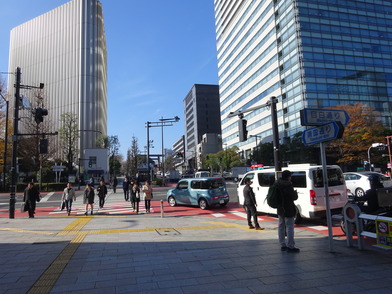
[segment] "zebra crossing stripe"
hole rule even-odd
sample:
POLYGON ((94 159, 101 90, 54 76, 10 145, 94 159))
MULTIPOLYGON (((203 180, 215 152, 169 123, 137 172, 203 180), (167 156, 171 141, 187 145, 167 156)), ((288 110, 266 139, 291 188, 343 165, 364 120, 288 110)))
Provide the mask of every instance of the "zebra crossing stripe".
POLYGON ((220 217, 224 217, 227 216, 221 213, 211 213, 211 215, 218 218, 220 217))

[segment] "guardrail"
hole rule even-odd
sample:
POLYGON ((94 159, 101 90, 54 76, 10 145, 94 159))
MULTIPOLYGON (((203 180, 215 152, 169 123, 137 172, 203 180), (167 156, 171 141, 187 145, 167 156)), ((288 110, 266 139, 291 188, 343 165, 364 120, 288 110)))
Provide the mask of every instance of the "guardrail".
POLYGON ((370 231, 368 231, 369 227, 364 225, 364 221, 373 221, 375 226, 377 220, 387 221, 388 222, 392 222, 392 217, 386 217, 378 215, 374 215, 362 213, 360 208, 358 205, 351 203, 347 203, 343 209, 344 211, 344 223, 346 235, 346 241, 348 247, 353 247, 353 232, 352 227, 354 224, 358 239, 358 248, 363 251, 364 247, 364 237, 368 237, 372 238, 377 239, 377 233, 370 231))

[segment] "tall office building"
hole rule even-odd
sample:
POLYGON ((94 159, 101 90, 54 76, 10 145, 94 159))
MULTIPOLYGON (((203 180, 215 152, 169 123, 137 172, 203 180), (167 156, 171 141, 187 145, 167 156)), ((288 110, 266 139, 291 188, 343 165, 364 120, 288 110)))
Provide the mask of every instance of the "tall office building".
MULTIPOLYGON (((300 110, 305 107, 326 108, 341 104, 363 103, 372 107, 381 113, 382 118, 387 126, 392 127, 391 113, 392 77, 392 1, 358 0, 354 1, 334 0, 302 0, 287 1, 245 0, 241 1, 215 0, 216 30, 222 130, 222 138, 229 146, 238 145, 245 153, 249 153, 257 136, 239 144, 238 135, 237 117, 227 118, 229 113, 264 105, 275 95, 278 99, 278 119, 280 138, 289 137, 305 128, 300 125, 300 110)), ((246 113, 244 118, 248 120, 248 135, 257 135, 263 137, 262 141, 272 141, 272 127, 270 111, 266 106, 246 113)))
MULTIPOLYGON (((96 140, 98 136, 107 134, 107 104, 106 41, 101 3, 96 0, 73 0, 55 9, 35 18, 12 29, 10 37, 9 71, 14 72, 17 67, 21 68, 22 84, 37 86, 41 83, 45 84, 43 92, 43 106, 48 109, 48 116, 44 120, 50 122, 50 132, 58 131, 60 127, 60 115, 69 112, 77 115, 80 133, 79 148, 81 155, 86 148, 96 148, 96 140)), ((32 123, 27 117, 31 111, 23 110, 21 114, 20 128, 23 132, 24 123, 32 123)), ((14 95, 15 77, 11 76, 8 87, 12 98, 14 95)), ((22 90, 22 94, 33 100, 34 94, 29 90, 22 90)), ((31 101, 33 107, 37 106, 36 101, 31 101)))
POLYGON ((183 101, 184 102, 185 132, 185 160, 196 157, 196 147, 202 140, 203 135, 207 133, 221 135, 221 125, 219 111, 219 86, 213 85, 195 84, 187 95, 183 101))

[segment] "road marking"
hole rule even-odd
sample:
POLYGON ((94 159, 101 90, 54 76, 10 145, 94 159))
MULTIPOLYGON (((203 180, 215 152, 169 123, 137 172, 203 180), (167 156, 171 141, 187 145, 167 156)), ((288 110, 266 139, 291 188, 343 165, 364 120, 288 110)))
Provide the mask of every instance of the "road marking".
MULTIPOLYGON (((229 211, 229 213, 233 214, 242 218, 247 219, 247 214, 242 212, 234 211, 229 211)), ((258 219, 258 220, 262 221, 265 219, 259 218, 258 219)))
POLYGON ((48 200, 55 192, 49 192, 51 193, 47 193, 40 201, 41 202, 47 202, 48 200))
POLYGON ((220 213, 212 213, 211 215, 218 218, 220 217, 224 217, 227 215, 220 213))
POLYGON ((0 228, 0 231, 10 231, 14 232, 29 233, 37 234, 48 235, 53 235, 53 233, 41 231, 35 231, 19 229, 9 228, 0 228))

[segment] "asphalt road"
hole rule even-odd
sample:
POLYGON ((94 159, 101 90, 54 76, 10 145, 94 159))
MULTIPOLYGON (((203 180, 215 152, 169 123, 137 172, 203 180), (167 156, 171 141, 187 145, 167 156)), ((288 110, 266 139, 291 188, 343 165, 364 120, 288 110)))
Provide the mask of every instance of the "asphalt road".
MULTIPOLYGON (((55 192, 41 192, 42 199, 40 203, 39 202, 39 207, 54 207, 60 205, 61 199, 62 191, 55 192)), ((154 200, 162 200, 166 201, 166 194, 169 189, 174 187, 174 184, 163 187, 153 186, 154 196, 154 200)), ((227 189, 230 196, 230 202, 234 203, 238 203, 238 198, 236 189, 237 187, 234 182, 227 182, 227 189)), ((8 193, 0 193, 0 209, 9 209, 10 194, 8 193)), ((76 192, 77 199, 77 203, 83 203, 83 190, 81 190, 76 192)), ((23 199, 23 194, 18 192, 17 196, 17 203, 20 203, 23 199)), ((116 193, 123 193, 122 188, 117 188, 116 193)), ((108 192, 113 192, 110 188, 108 192)))

